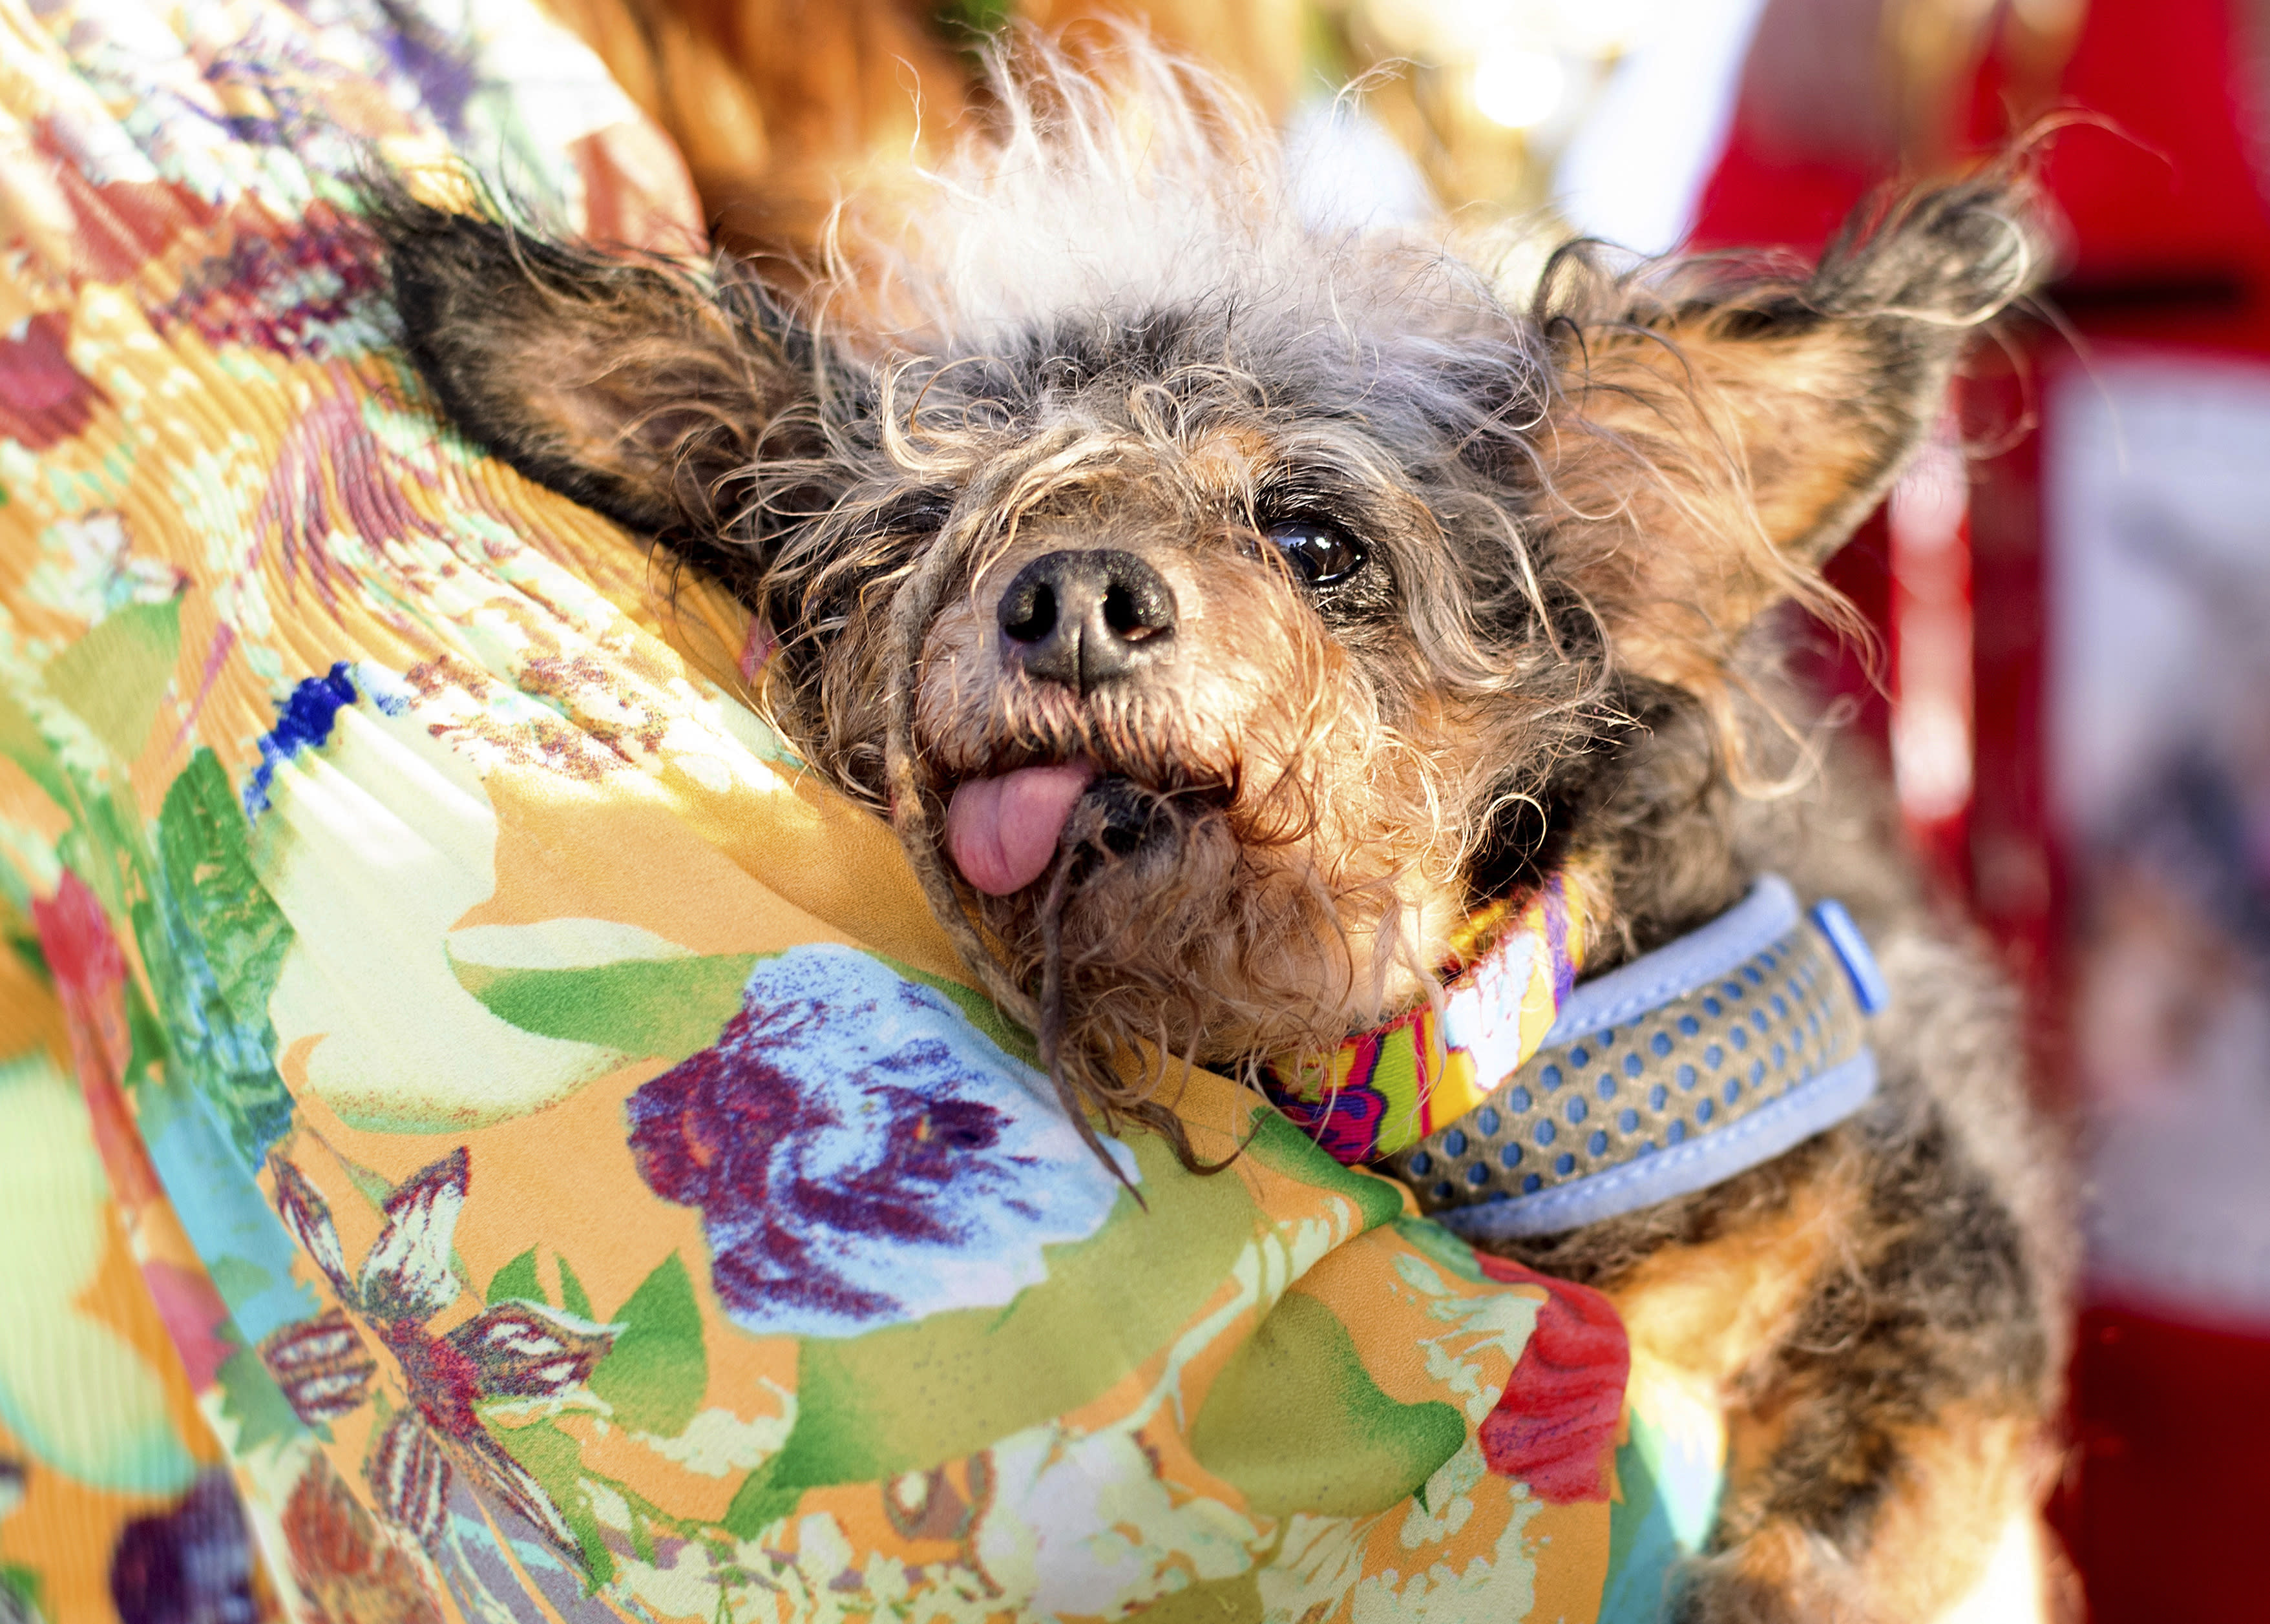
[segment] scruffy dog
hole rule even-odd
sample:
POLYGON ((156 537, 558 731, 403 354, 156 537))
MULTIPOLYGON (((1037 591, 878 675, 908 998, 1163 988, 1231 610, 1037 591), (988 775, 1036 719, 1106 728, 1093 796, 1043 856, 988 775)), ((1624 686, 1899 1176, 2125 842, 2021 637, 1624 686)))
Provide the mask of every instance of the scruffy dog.
POLYGON ((453 419, 518 468, 646 533, 742 594, 779 640, 762 697, 812 766, 896 825, 938 912, 1004 1005, 1032 1024, 1068 1100, 1183 1138, 1156 1097, 1176 1056, 1235 1071, 1323 1049, 1426 998, 1470 916, 1557 872, 1582 877, 1599 970, 1644 952, 1728 908, 1762 870, 1844 898, 1874 941, 1895 992, 1876 1034, 1881 1088, 1861 1116, 1713 1189, 1506 1251, 1613 1295, 1636 1343, 1683 1370, 1729 1414, 1732 1477, 1710 1554, 1681 1578, 1682 1620, 1927 1620, 1973 1587, 1993 1556, 2029 1558, 2062 1359, 2065 1259, 2051 1156, 2025 1110, 2010 1017, 1991 972, 1932 931, 1881 836, 1830 785, 1776 797, 1747 793, 1776 774, 1749 666, 1761 615, 1784 598, 1826 602, 1815 568, 1877 501, 1935 419, 1960 353, 2036 272, 2021 189, 1999 173, 1918 196, 1843 237, 1810 274, 1706 259, 1621 268, 1571 246, 1520 279, 1416 234, 1304 230, 1286 204, 1267 131, 1192 70, 1136 46, 1104 76, 1047 56, 1000 78, 993 122, 907 215, 844 218, 833 275, 791 308, 742 266, 690 269, 559 242, 396 197, 379 210, 408 344, 453 419))

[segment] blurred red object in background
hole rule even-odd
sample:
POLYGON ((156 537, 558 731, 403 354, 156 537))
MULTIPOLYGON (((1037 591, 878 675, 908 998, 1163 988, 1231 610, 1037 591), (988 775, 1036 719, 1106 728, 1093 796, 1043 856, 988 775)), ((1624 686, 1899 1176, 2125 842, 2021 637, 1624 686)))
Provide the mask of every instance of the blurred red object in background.
MULTIPOLYGON (((2270 354, 2270 11, 2216 0, 2095 0, 2054 53, 2022 25, 2058 7, 2004 5, 1938 134, 1834 109, 1821 85, 1883 96, 1881 31, 1851 26, 1857 0, 1771 0, 1761 19, 1725 151, 1699 197, 1693 239, 1705 246, 1782 242, 1811 252, 1897 163, 1927 170, 1959 149, 1992 150, 2052 108, 2091 115, 2049 136, 2041 174, 2067 234, 2051 303, 2069 333, 2044 323, 2015 356, 1985 358, 1961 402, 1965 436, 1975 448, 1967 512, 1926 514, 1940 538, 1902 536, 1879 515, 1833 565, 1832 577, 1878 627, 1889 653, 1890 705, 1854 654, 1830 653, 1815 675, 1857 702, 1858 726, 1895 763, 1910 830, 1938 875, 1989 929, 2025 988, 2044 1086, 2104 1139, 2125 1128, 2088 1090, 2104 1059, 2079 1055, 2072 1039, 2077 971, 2117 926, 2102 848, 2059 797, 2057 617, 2070 612, 2057 582, 2077 538, 2058 530, 2051 493, 2086 439, 2056 420, 2060 399, 2119 412, 2118 382, 2096 376, 2102 357, 2140 359, 2176 377, 2205 364, 2242 377, 2270 354), (1946 776, 1919 786, 1901 748, 1903 705, 1970 704, 1970 772, 1959 797, 1946 776)), ((2197 1280, 2139 1294, 2111 1286, 2100 1244, 2094 1295, 2080 1328, 2073 1376, 2073 1457, 2057 1512, 2098 1624, 2250 1624, 2270 1616, 2249 1551, 2261 1506, 2260 1462, 2270 1450, 2270 1327, 2258 1294, 2223 1315, 2197 1280)), ((2096 1230, 2118 1235, 2124 1185, 2106 1177, 2096 1230)), ((2255 1094, 2270 1101, 2270 1053, 2254 1069, 2255 1094)), ((2270 1179, 2232 1200, 2270 1203, 2270 1179)), ((2193 656, 2209 662, 2230 654, 2207 643, 2193 656)))

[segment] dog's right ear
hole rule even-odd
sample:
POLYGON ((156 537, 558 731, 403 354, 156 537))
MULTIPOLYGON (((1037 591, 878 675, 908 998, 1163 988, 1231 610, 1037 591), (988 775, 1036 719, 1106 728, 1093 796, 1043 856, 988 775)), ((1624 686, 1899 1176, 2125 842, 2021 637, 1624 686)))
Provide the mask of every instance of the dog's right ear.
POLYGON ((398 187, 380 187, 366 201, 367 217, 382 241, 408 351, 456 427, 525 474, 643 532, 716 534, 731 520, 730 486, 761 458, 808 455, 816 446, 814 343, 753 278, 708 275, 662 259, 611 256, 532 236, 486 214, 450 212, 414 200, 398 187))

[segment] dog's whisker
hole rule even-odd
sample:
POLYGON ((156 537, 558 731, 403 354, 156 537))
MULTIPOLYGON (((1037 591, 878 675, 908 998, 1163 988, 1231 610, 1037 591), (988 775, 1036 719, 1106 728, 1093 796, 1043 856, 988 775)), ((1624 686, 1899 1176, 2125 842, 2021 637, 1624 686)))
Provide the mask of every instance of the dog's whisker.
POLYGON ((1137 1201, 1147 1209, 1147 1202, 1131 1177, 1108 1151, 1088 1117, 1087 1093, 1070 1072, 1065 1048, 1066 1010, 1061 935, 1062 911, 1076 871, 1086 857, 1081 844, 1067 837, 1055 863, 1037 916, 1043 945, 1035 1035, 1042 1068, 1053 1085, 1063 1109, 1088 1147, 1137 1201))

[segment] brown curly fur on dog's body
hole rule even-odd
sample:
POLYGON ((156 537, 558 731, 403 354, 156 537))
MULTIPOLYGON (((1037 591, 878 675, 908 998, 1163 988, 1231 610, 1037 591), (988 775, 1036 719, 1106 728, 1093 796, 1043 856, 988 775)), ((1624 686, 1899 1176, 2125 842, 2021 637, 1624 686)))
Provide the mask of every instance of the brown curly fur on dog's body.
POLYGON ((1714 916, 1765 868, 1848 902, 1879 947, 1895 998, 1875 1028, 1882 1091, 1855 1121, 1712 1190, 1508 1251, 1615 1296, 1640 1350, 1685 1375, 1729 1415, 1734 1469, 1712 1553, 1680 1577, 1680 1619, 1925 1620, 1959 1596, 2042 1487, 2067 1272, 2049 1155, 2025 1111, 2010 1015, 1975 951, 1948 944, 1867 826, 1830 794, 1743 796, 1784 766, 1747 670, 1776 599, 1826 600, 1813 568, 1878 497, 1931 424, 1970 331, 2026 289, 2031 248, 2007 177, 1925 195, 1841 243, 1810 273, 1713 261, 1615 270, 1578 248, 1556 255, 1525 299, 1424 238, 1309 234, 1285 209, 1267 133, 1190 69, 1132 45, 1107 78, 1047 56, 997 86, 1002 122, 936 178, 931 208, 842 226, 833 275, 792 312, 731 264, 704 271, 550 242, 392 197, 377 205, 411 351, 455 420, 523 470, 649 533, 746 597, 780 639, 763 698, 812 767, 901 827, 941 911, 1085 1103, 1176 1132, 1150 1092, 1168 1055, 1235 1068, 1322 1047, 1425 996, 1469 908, 1562 865, 1585 879, 1601 968, 1714 916), (1106 548, 1141 560, 1179 605, 1164 652, 1138 677, 1090 689, 1034 678, 994 628, 1003 589, 1045 553, 1106 548), (1013 896, 981 896, 940 856, 936 831, 956 784, 1077 757, 1097 768, 1050 872, 1013 896), (1309 589, 1278 546, 1288 526, 1326 527, 1369 548, 1340 585, 1309 589))

